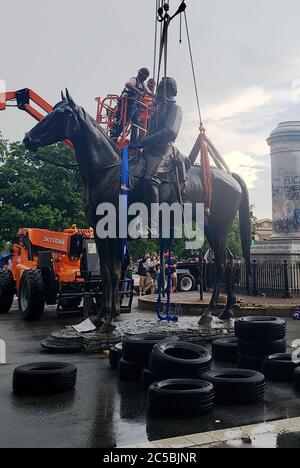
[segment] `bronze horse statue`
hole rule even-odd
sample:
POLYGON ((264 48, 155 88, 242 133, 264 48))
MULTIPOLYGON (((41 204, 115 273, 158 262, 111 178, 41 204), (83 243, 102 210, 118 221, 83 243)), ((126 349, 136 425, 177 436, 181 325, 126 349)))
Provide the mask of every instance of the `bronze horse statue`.
MULTIPOLYGON (((83 186, 85 210, 89 225, 95 230, 95 240, 100 261, 101 276, 103 284, 103 298, 101 308, 95 320, 95 325, 104 333, 112 330, 112 323, 119 314, 119 283, 121 276, 119 239, 99 239, 96 234, 97 215, 96 210, 100 203, 112 203, 117 209, 119 202, 121 159, 121 151, 92 117, 88 115, 82 107, 77 106, 68 91, 65 98, 62 93, 62 99, 45 118, 36 125, 24 138, 25 147, 29 150, 36 151, 42 147, 66 140, 70 140, 74 148, 83 186)), ((248 192, 245 182, 237 175, 232 175, 219 168, 212 168, 212 196, 211 213, 205 223, 205 234, 215 256, 216 272, 216 281, 209 306, 200 319, 200 325, 211 321, 212 313, 216 311, 222 281, 227 266, 231 275, 231 255, 226 246, 228 233, 239 210, 241 237, 246 266, 250 265, 250 213, 248 192)), ((203 203, 203 191, 200 166, 191 166, 183 193, 183 203, 203 203)), ((130 193, 132 202, 143 202, 143 180, 135 175, 139 159, 134 157, 130 163, 130 193)), ((178 198, 174 190, 174 184, 165 182, 160 188, 160 202, 174 203, 178 198)), ((221 317, 229 319, 232 305, 233 288, 227 287, 228 300, 221 317)))

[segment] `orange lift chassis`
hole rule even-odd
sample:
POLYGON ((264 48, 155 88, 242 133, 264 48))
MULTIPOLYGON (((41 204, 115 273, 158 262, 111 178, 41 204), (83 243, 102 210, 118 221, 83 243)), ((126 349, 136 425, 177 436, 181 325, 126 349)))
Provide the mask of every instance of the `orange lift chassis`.
MULTIPOLYGON (((29 321, 38 320, 43 313, 45 305, 57 305, 58 314, 77 311, 82 311, 84 316, 92 315, 101 306, 102 290, 100 271, 99 258, 97 254, 93 231, 89 229, 78 229, 74 225, 71 229, 67 229, 62 232, 57 232, 34 228, 23 228, 19 230, 17 242, 13 245, 12 264, 0 271, 0 314, 8 313, 12 306, 15 293, 18 297, 18 305, 23 319, 29 321), (79 307, 83 300, 83 308, 79 307)), ((130 312, 133 298, 133 286, 132 281, 120 281, 120 294, 126 282, 126 294, 122 295, 121 312, 130 312)))

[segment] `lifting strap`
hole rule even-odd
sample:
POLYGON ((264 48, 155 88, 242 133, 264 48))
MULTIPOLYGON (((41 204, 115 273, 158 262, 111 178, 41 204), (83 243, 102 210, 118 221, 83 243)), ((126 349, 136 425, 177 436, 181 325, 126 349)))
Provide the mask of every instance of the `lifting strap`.
POLYGON ((128 145, 123 149, 122 156, 121 174, 120 181, 120 185, 121 205, 120 209, 122 220, 118 219, 120 224, 122 222, 124 229, 126 225, 126 234, 124 237, 120 237, 120 259, 123 268, 126 263, 127 257, 127 250, 128 238, 127 234, 128 218, 128 214, 129 192, 130 191, 129 184, 129 147, 128 145))
POLYGON ((162 315, 162 295, 164 287, 163 284, 165 276, 164 274, 165 262, 164 251, 165 253, 165 239, 161 238, 160 243, 160 272, 158 278, 158 298, 156 308, 157 316, 160 321, 178 322, 178 317, 174 315, 173 317, 171 314, 171 293, 172 281, 170 264, 172 251, 172 241, 173 240, 169 239, 168 244, 168 258, 167 281, 167 299, 165 309, 165 316, 162 315))

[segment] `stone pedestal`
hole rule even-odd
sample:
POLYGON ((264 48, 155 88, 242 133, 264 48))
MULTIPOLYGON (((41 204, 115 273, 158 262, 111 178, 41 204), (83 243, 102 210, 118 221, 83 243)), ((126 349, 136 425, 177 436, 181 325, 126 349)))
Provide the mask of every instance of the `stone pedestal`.
POLYGON ((251 248, 252 259, 260 263, 269 263, 282 262, 285 260, 289 263, 300 262, 300 121, 281 122, 278 126, 271 134, 267 141, 270 146, 271 150, 272 190, 273 218, 273 232, 271 238, 267 241, 259 243, 251 248))

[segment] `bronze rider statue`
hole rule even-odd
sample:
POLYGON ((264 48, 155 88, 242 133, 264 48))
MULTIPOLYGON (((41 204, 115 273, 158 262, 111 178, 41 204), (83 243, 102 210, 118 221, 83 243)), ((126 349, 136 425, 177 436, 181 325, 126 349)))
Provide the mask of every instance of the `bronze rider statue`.
POLYGON ((168 179, 168 174, 170 173, 174 151, 173 143, 174 143, 180 130, 183 115, 180 106, 176 103, 177 89, 176 81, 173 78, 167 77, 162 79, 158 87, 156 102, 156 108, 151 118, 149 126, 149 132, 147 136, 143 138, 139 144, 131 146, 137 149, 144 148, 146 160, 146 167, 143 179, 144 185, 144 198, 149 207, 153 203, 159 203, 159 189, 162 183, 168 179))

